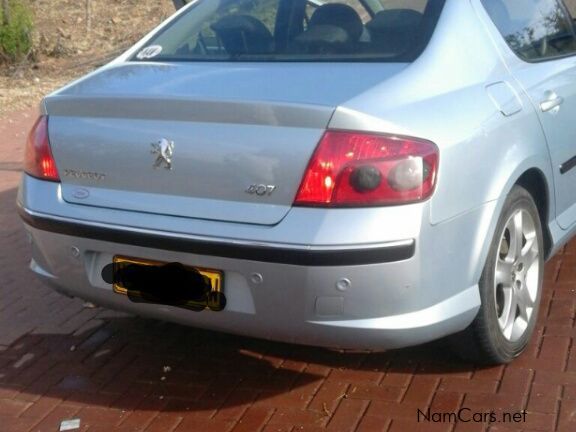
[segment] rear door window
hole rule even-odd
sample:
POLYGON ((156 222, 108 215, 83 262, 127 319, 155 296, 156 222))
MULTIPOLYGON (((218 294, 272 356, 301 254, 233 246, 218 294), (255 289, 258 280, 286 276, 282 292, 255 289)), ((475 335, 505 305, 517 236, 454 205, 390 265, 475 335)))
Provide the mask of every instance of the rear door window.
POLYGON ((541 61, 573 55, 576 51, 576 38, 572 22, 562 1, 558 0, 482 0, 483 5, 494 23, 512 50, 521 58, 527 61, 541 61))
POLYGON ((445 0, 198 0, 176 20, 162 30, 133 60, 162 61, 372 61, 407 62, 414 60, 426 46, 438 21, 445 0))

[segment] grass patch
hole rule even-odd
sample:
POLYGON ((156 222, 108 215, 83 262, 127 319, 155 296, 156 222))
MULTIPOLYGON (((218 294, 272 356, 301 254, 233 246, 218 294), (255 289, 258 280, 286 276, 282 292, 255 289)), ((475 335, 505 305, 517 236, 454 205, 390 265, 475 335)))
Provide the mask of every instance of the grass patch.
MULTIPOLYGON (((33 24, 32 13, 28 5, 20 0, 9 0, 7 4, 8 6, 8 15, 3 6, 0 6, 0 62, 9 63, 14 63, 22 60, 28 56, 32 49, 32 34, 33 24)), ((4 5, 4 3, 0 3, 0 5, 4 5)))

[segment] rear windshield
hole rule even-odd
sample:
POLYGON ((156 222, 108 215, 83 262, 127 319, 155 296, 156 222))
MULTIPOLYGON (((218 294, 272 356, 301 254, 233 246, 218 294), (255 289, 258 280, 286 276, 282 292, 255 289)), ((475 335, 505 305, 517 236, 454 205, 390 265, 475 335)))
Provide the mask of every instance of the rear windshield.
POLYGON ((134 56, 133 60, 148 61, 359 61, 409 62, 414 60, 423 50, 429 41, 437 22, 445 0, 200 0, 196 0, 181 16, 162 30, 142 49, 134 56))

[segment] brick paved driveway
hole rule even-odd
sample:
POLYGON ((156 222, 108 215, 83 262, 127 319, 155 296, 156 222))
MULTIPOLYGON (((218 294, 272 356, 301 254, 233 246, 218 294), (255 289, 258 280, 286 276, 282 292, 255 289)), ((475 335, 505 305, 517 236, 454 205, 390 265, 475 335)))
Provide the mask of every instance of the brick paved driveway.
POLYGON ((57 431, 61 420, 80 417, 83 431, 97 432, 122 431, 340 431, 467 431, 550 430, 576 431, 576 352, 573 348, 576 277, 576 241, 547 264, 545 289, 538 331, 528 352, 510 366, 485 369, 453 360, 440 343, 380 354, 341 353, 224 335, 138 318, 98 308, 85 307, 81 300, 62 297, 39 284, 27 270, 28 246, 14 208, 24 134, 34 120, 32 111, 0 119, 0 432, 57 431), (525 421, 514 423, 417 423, 417 411, 429 409, 437 414, 461 411, 466 421, 475 412, 485 413, 495 409, 498 420, 503 412, 527 411, 525 421))

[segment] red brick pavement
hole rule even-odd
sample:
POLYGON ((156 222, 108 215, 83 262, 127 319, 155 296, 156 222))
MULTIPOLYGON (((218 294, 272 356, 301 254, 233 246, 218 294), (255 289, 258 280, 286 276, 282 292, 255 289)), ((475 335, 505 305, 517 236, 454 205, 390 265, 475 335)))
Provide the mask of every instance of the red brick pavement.
POLYGON ((20 174, 23 138, 35 115, 32 110, 0 120, 0 432, 57 431, 61 420, 80 417, 83 431, 95 432, 134 431, 186 432, 191 431, 363 431, 467 431, 576 430, 576 350, 573 350, 576 279, 576 241, 547 264, 542 309, 536 334, 525 355, 506 367, 482 368, 456 361, 440 343, 379 354, 345 353, 255 340, 193 329, 96 308, 85 308, 81 300, 62 297, 37 282, 28 270, 29 248, 15 210, 16 187, 20 174), (526 420, 518 423, 460 422, 417 423, 417 410, 448 414, 462 409, 467 420, 475 413, 526 411, 526 420))

